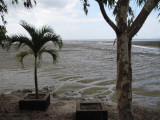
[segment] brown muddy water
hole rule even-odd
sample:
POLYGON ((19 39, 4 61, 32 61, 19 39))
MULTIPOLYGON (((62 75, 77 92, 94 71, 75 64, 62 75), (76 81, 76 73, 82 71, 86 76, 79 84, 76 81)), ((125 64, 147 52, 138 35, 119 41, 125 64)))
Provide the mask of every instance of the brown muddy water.
MULTIPOLYGON (((96 101, 96 100, 107 101, 110 103, 115 103, 116 101, 115 91, 116 81, 116 45, 113 46, 113 42, 93 41, 95 42, 87 41, 88 42, 80 41, 64 41, 64 46, 60 53, 60 58, 58 64, 52 64, 52 59, 50 55, 44 53, 42 62, 38 69, 38 74, 39 90, 47 86, 54 93, 61 97, 76 98, 84 98, 84 99, 96 101)), ((132 50, 132 56, 133 78, 133 104, 137 105, 160 108, 160 49, 155 47, 149 47, 143 46, 133 45, 132 50)), ((0 49, 0 93, 4 93, 7 94, 15 90, 30 89, 34 89, 34 76, 33 74, 34 70, 33 61, 33 57, 27 56, 24 60, 25 68, 21 68, 20 64, 16 61, 15 56, 17 52, 15 49, 11 49, 8 53, 4 50, 0 49)))

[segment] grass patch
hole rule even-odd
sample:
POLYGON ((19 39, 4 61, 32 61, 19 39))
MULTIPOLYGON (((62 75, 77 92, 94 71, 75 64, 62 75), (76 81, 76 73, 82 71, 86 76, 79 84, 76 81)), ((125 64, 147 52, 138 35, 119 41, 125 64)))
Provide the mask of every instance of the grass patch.
POLYGON ((105 90, 105 88, 102 88, 95 87, 87 89, 81 93, 84 95, 88 95, 93 94, 99 92, 97 91, 105 90))

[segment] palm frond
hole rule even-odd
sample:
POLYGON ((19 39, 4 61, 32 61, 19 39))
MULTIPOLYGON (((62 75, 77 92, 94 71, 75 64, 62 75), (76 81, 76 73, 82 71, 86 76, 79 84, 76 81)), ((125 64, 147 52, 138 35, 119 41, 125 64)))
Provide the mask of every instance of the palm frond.
POLYGON ((38 31, 35 27, 31 25, 24 21, 20 21, 20 25, 29 33, 30 37, 34 40, 33 38, 36 38, 38 31))
POLYGON ((36 42, 33 42, 38 46, 39 46, 38 50, 39 52, 40 48, 44 46, 45 42, 43 42, 44 40, 44 36, 49 33, 51 34, 55 34, 54 33, 53 29, 49 26, 43 26, 41 29, 37 30, 37 33, 36 42))
POLYGON ((40 28, 38 32, 40 36, 43 36, 47 33, 54 33, 53 29, 49 26, 44 25, 41 29, 40 28))
MULTIPOLYGON (((53 58, 53 62, 56 62, 57 60, 58 55, 56 51, 51 49, 48 49, 44 48, 44 45, 48 42, 50 41, 54 43, 54 45, 59 47, 59 49, 61 49, 63 45, 62 40, 60 36, 55 34, 52 28, 48 26, 44 26, 40 29, 37 29, 24 21, 21 21, 21 26, 29 33, 31 38, 27 38, 26 36, 22 35, 14 35, 9 38, 12 40, 12 43, 18 43, 18 48, 22 47, 23 46, 27 46, 31 49, 32 53, 37 59, 38 56, 40 61, 41 59, 41 54, 44 52, 51 54, 53 58)), ((19 59, 21 63, 24 58, 20 58, 22 59, 19 59)), ((22 54, 26 54, 28 53, 24 53, 22 54)))
POLYGON ((14 35, 9 38, 10 39, 12 43, 16 43, 18 45, 17 48, 18 49, 23 45, 25 45, 32 49, 33 49, 33 45, 31 40, 25 36, 23 35, 14 35))
MULTIPOLYGON (((47 48, 49 49, 45 48, 42 48, 39 53, 38 56, 43 56, 42 55, 42 53, 47 53, 51 55, 53 59, 53 63, 56 63, 58 58, 58 52, 57 54, 56 50, 51 49, 47 48)), ((39 57, 39 58, 40 58, 41 57, 39 57)))
POLYGON ((45 46, 43 45, 45 44, 50 41, 51 41, 55 44, 54 45, 59 47, 59 49, 61 49, 63 45, 62 40, 60 36, 55 34, 53 29, 49 26, 43 26, 40 30, 39 28, 38 34, 37 32, 38 36, 39 39, 37 40, 39 40, 37 44, 41 44, 40 48, 41 47, 45 46))
POLYGON ((23 51, 16 55, 16 57, 19 63, 20 62, 22 66, 22 68, 24 68, 24 64, 23 61, 24 57, 25 57, 30 54, 33 54, 33 52, 29 50, 30 51, 23 51))
POLYGON ((63 46, 63 43, 61 37, 58 35, 51 33, 47 33, 44 37, 42 43, 43 44, 44 44, 50 41, 54 43, 54 45, 59 47, 60 50, 63 46))

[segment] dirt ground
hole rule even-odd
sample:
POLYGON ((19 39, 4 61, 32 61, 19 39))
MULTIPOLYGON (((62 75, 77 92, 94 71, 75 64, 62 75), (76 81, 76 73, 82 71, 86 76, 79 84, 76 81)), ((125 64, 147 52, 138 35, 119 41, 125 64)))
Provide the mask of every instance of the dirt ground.
MULTIPOLYGON (((11 94, 5 95, 1 94, 0 97, 0 120, 75 120, 76 106, 76 102, 84 101, 85 100, 75 99, 70 99, 60 98, 54 95, 51 95, 51 103, 47 110, 45 111, 39 111, 19 110, 18 101, 23 98, 25 93, 30 92, 28 91, 24 92, 17 91, 19 92, 12 92, 11 94)), ((149 108, 140 107, 138 106, 134 106, 134 119, 137 120, 160 120, 160 110, 157 110, 149 108)), ((110 105, 106 103, 105 103, 108 113, 108 120, 117 120, 117 110, 115 105, 110 105)))

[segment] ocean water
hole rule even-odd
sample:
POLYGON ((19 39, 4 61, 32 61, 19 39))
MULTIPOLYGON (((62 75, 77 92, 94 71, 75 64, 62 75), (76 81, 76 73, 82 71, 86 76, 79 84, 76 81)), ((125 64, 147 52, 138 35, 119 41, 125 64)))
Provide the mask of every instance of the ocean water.
MULTIPOLYGON (((52 64, 52 58, 50 55, 46 54, 43 55, 43 59, 38 69, 38 78, 39 90, 47 86, 51 91, 61 97, 78 98, 83 98, 89 100, 94 100, 106 101, 110 103, 116 103, 115 87, 116 85, 116 45, 113 45, 113 42, 95 41, 64 41, 64 45, 63 49, 59 53, 59 62, 56 64, 52 64)), ((153 107, 160 107, 160 49, 155 47, 149 47, 143 46, 133 45, 132 50, 132 57, 133 79, 133 103, 136 105, 146 106, 153 107)), ((25 68, 21 68, 20 64, 16 61, 15 56, 18 52, 13 49, 8 52, 4 50, 0 49, 0 93, 8 93, 15 90, 34 89, 34 70, 33 61, 34 61, 32 56, 27 56, 24 61, 25 68)), ((47 46, 52 47, 51 44, 47 46)))

